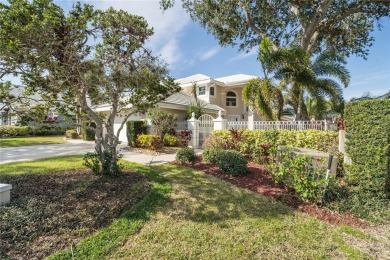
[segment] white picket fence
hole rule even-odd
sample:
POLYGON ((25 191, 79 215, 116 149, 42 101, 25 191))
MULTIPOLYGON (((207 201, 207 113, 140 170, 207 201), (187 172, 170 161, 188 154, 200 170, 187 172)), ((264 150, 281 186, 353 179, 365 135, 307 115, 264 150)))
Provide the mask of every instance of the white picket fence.
POLYGON ((226 126, 227 124, 227 129, 236 129, 234 130, 243 129, 248 129, 248 122, 246 121, 227 121, 226 126))
POLYGON ((254 124, 254 129, 257 130, 268 130, 275 129, 294 130, 305 130, 309 129, 324 130, 328 130, 328 126, 325 120, 322 121, 255 121, 254 124))
POLYGON ((188 121, 178 121, 176 122, 175 122, 173 127, 176 131, 187 130, 188 128, 188 121))

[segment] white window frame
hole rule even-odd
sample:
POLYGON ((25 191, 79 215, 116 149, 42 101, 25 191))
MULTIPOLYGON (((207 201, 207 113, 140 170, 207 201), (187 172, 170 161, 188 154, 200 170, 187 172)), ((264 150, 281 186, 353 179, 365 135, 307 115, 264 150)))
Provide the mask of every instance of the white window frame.
POLYGON ((205 96, 207 91, 206 86, 199 86, 198 89, 198 96, 205 96), (201 94, 200 91, 201 88, 204 88, 204 94, 201 94))

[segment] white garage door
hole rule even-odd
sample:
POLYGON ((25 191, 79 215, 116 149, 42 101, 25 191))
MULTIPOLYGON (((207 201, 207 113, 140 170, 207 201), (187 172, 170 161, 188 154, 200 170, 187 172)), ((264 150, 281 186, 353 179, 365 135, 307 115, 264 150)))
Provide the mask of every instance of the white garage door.
MULTIPOLYGON (((114 122, 114 129, 115 135, 118 130, 120 126, 124 119, 123 115, 117 115, 114 122)), ((126 123, 119 134, 119 141, 127 143, 127 128, 126 123)), ((145 117, 145 115, 133 115, 126 121, 134 121, 143 120, 145 117)))

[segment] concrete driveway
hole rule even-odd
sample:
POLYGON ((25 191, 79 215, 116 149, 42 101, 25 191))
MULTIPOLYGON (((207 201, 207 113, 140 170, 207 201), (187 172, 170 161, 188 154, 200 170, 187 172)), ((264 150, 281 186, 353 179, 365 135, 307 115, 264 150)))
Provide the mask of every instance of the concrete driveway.
POLYGON ((0 164, 38 159, 58 156, 73 155, 77 155, 84 154, 88 152, 92 152, 94 149, 94 142, 79 142, 77 143, 56 144, 48 145, 44 145, 24 146, 20 147, 0 148, 0 164))
MULTIPOLYGON (((32 160, 51 157, 71 155, 82 155, 88 152, 94 152, 94 142, 87 142, 79 140, 70 140, 65 144, 42 145, 4 148, 0 148, 0 164, 32 160)), ((160 164, 170 162, 175 160, 175 154, 168 154, 156 156, 141 154, 121 149, 126 146, 122 144, 117 147, 120 149, 120 154, 123 154, 123 159, 125 160, 142 164, 160 164)))

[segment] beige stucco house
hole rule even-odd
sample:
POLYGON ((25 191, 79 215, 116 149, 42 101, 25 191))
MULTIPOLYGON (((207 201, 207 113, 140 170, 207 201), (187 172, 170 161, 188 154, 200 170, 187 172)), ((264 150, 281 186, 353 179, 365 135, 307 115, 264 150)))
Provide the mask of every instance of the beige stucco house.
MULTIPOLYGON (((257 78, 256 76, 241 74, 218 78, 214 79, 208 76, 201 74, 197 74, 189 77, 176 80, 176 82, 180 84, 184 93, 190 94, 195 83, 196 85, 198 99, 221 107, 225 111, 224 115, 228 121, 248 121, 248 117, 252 115, 252 113, 244 103, 242 97, 242 91, 246 83, 252 79, 257 78)), ((253 115, 253 120, 257 121, 262 119, 255 113, 253 115)))
MULTIPOLYGON (((188 105, 197 102, 191 94, 193 84, 196 83, 198 100, 202 100, 203 112, 217 118, 218 112, 221 111, 223 116, 229 121, 246 121, 251 120, 257 121, 262 119, 258 115, 249 110, 242 100, 242 91, 246 83, 250 80, 257 77, 255 76, 240 74, 214 79, 208 76, 201 74, 197 74, 189 77, 175 80, 182 87, 182 91, 174 94, 156 105, 155 109, 160 109, 165 112, 177 114, 179 121, 184 121, 188 105)), ((115 119, 114 130, 117 131, 123 121, 125 114, 120 112, 115 119)), ((146 120, 146 115, 138 113, 131 116, 127 121, 136 120, 146 120)), ((95 110, 107 114, 110 109, 110 105, 99 105, 95 110)), ((123 142, 127 142, 126 131, 126 124, 119 135, 119 140, 123 142)), ((131 105, 127 108, 131 111, 131 105)))

